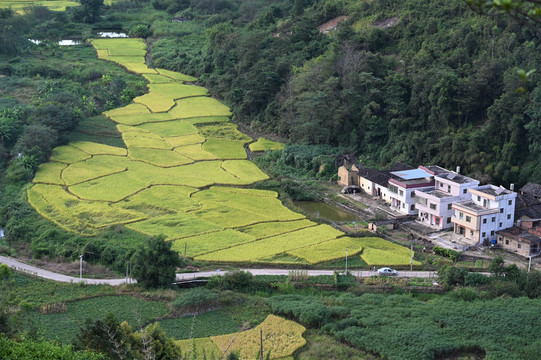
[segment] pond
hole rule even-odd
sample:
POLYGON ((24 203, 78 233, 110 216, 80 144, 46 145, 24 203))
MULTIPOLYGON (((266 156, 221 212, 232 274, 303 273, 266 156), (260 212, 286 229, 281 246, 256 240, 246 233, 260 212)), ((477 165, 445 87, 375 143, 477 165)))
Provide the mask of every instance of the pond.
POLYGON ((305 212, 310 215, 318 218, 326 219, 332 221, 339 221, 341 222, 354 221, 358 220, 357 216, 353 214, 344 211, 340 209, 326 204, 322 202, 314 201, 294 201, 294 204, 300 208, 305 212))

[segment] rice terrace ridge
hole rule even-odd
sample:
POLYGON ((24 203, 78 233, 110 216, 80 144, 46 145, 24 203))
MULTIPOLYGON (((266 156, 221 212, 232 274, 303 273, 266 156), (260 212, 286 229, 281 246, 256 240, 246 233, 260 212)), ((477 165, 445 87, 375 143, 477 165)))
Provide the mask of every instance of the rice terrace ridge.
MULTIPOLYGON (((105 112, 106 116, 116 123, 126 147, 122 148, 89 142, 72 142, 54 149, 49 163, 41 165, 28 192, 28 201, 41 215, 65 229, 83 235, 93 235, 98 229, 120 225, 151 236, 164 234, 168 240, 174 241, 173 248, 180 252, 187 248, 187 256, 200 260, 235 262, 272 262, 275 255, 284 254, 301 262, 313 264, 342 257, 344 244, 349 247, 352 255, 361 253, 364 245, 393 255, 390 265, 409 264, 409 250, 380 239, 352 239, 328 225, 319 225, 286 208, 272 191, 242 188, 269 177, 247 159, 245 145, 253 141, 228 121, 231 113, 229 108, 210 96, 205 88, 187 84, 197 79, 173 71, 148 68, 145 64, 145 43, 139 39, 97 39, 91 41, 99 57, 119 64, 149 81, 149 92, 126 106, 105 112)), ((370 265, 379 263, 365 259, 370 265)))

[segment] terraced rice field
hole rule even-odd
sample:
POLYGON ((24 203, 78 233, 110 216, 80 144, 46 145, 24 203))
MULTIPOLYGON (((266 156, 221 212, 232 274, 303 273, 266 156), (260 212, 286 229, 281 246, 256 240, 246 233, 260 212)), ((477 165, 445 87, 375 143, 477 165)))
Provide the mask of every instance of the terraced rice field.
MULTIPOLYGON (((148 68, 144 63, 145 45, 140 39, 98 39, 91 41, 100 58, 115 62, 149 80, 149 93, 134 99, 132 104, 103 113, 116 123, 126 148, 81 141, 55 148, 49 162, 40 166, 33 181, 35 185, 28 192, 28 201, 41 215, 65 229, 83 235, 92 235, 109 226, 123 226, 150 236, 164 234, 177 250, 199 260, 225 262, 268 262, 269 258, 287 257, 312 264, 341 258, 346 246, 352 256, 360 253, 371 258, 386 257, 379 242, 372 253, 366 251, 369 245, 344 237, 343 233, 327 225, 319 225, 288 209, 279 201, 276 192, 242 188, 268 177, 247 158, 245 146, 253 141, 229 122, 230 109, 209 95, 207 89, 186 83, 197 79, 172 71, 148 68)), ((265 149, 278 145, 260 139, 256 145, 265 149)))
POLYGON ((186 358, 203 359, 225 358, 231 353, 237 353, 240 359, 252 359, 257 358, 260 351, 261 331, 263 336, 263 347, 265 358, 272 359, 292 359, 292 354, 298 349, 305 345, 306 341, 302 336, 306 329, 301 325, 292 321, 284 319, 274 315, 269 315, 264 322, 252 329, 242 332, 224 335, 214 336, 189 340, 181 340, 177 342, 182 348, 186 358))
POLYGON ((18 13, 23 13, 25 8, 36 6, 41 6, 46 7, 54 11, 65 11, 67 7, 74 6, 79 6, 80 4, 74 1, 52 0, 37 1, 31 0, 2 0, 0 3, 0 8, 10 8, 14 11, 18 13))

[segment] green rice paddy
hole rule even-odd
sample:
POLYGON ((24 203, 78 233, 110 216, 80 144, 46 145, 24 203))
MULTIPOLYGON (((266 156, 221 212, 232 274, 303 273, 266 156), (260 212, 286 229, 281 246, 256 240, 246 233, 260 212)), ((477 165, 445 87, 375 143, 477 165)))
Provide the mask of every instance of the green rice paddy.
MULTIPOLYGON (((270 262, 285 258, 313 264, 340 258, 345 247, 351 248, 351 255, 361 253, 367 260, 385 258, 384 251, 389 248, 390 260, 405 261, 392 246, 383 243, 361 244, 328 225, 319 225, 284 207, 275 192, 242 188, 268 178, 254 163, 248 161, 245 146, 253 140, 229 122, 230 108, 209 96, 206 89, 184 83, 195 82, 195 78, 167 70, 148 68, 144 62, 145 44, 139 39, 92 39, 99 58, 115 62, 141 75, 150 82, 147 94, 134 99, 132 104, 103 113, 115 123, 124 143, 124 148, 83 141, 77 141, 54 149, 49 163, 41 165, 34 179, 34 185, 28 192, 28 201, 41 215, 65 229, 83 235, 92 235, 109 226, 123 226, 150 236, 163 235, 173 243, 173 248, 183 253, 186 247, 188 256, 200 260, 232 262, 270 262)), ((252 150, 279 148, 280 144, 261 139, 252 145, 252 150)))

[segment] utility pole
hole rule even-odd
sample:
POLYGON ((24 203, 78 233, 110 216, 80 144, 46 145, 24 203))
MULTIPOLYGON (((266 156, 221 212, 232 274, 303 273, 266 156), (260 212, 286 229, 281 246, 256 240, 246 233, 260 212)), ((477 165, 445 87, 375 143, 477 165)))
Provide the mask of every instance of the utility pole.
POLYGON ((410 271, 414 270, 413 269, 413 243, 411 246, 411 251, 410 266, 410 271))
POLYGON ((531 266, 532 256, 529 256, 528 272, 529 274, 530 270, 531 266))
POLYGON ((346 253, 345 264, 345 275, 347 275, 347 267, 348 253, 348 249, 346 249, 346 253))
POLYGON ((263 360, 263 341, 262 330, 262 326, 260 329, 260 360, 263 360))
POLYGON ((80 255, 80 281, 82 281, 82 265, 83 255, 80 255))

